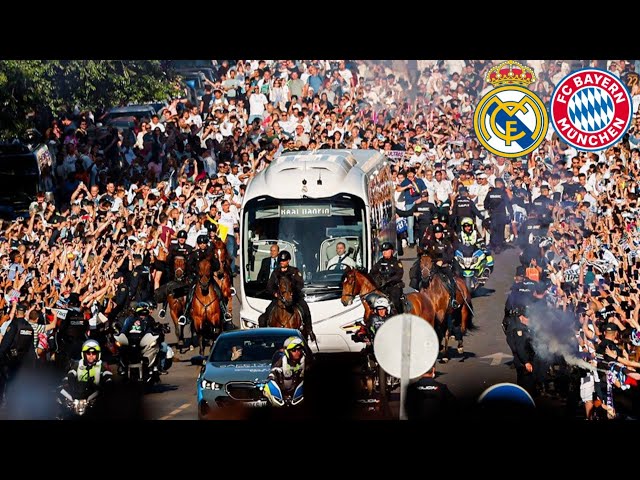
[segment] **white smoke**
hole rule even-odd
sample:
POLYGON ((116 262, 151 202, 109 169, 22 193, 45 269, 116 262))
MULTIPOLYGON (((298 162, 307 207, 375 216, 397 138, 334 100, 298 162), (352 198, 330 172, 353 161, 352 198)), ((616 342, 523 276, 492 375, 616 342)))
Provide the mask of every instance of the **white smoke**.
POLYGON ((594 372, 596 368, 578 357, 579 347, 576 335, 577 325, 572 314, 546 305, 543 300, 529 310, 528 317, 533 339, 533 347, 536 354, 546 361, 555 362, 560 355, 568 364, 594 372))

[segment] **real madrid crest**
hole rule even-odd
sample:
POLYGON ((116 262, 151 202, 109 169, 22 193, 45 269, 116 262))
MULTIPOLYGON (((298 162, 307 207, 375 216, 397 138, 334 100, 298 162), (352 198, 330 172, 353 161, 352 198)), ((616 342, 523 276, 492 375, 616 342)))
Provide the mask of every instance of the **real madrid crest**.
POLYGON ((476 109, 474 117, 474 126, 477 138, 486 149, 497 155, 511 158, 525 155, 536 149, 544 139, 547 133, 549 123, 546 108, 538 96, 526 87, 537 80, 532 69, 510 60, 493 67, 487 75, 486 80, 496 87, 481 99, 476 109))

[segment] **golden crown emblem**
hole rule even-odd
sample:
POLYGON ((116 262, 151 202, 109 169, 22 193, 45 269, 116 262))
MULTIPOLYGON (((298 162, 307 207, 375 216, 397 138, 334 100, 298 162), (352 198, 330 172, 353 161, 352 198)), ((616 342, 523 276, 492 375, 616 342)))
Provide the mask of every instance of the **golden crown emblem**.
POLYGON ((532 69, 512 60, 508 60, 490 69, 486 77, 486 81, 497 87, 505 85, 518 85, 527 86, 536 81, 536 77, 532 69))

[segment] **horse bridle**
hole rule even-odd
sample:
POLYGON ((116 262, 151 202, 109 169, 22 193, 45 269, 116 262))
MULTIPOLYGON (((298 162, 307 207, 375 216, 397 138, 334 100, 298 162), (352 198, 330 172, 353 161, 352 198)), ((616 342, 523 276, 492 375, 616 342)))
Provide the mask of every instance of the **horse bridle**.
POLYGON ((343 293, 343 296, 351 297, 354 298, 360 295, 354 293, 355 291, 357 279, 356 280, 356 276, 355 272, 352 276, 353 278, 351 284, 351 292, 353 293, 343 293))
MULTIPOLYGON (((284 297, 283 293, 281 292, 280 287, 282 279, 282 277, 281 277, 278 282, 278 289, 277 296, 278 300, 280 300, 284 306, 285 309, 290 307, 293 306, 293 298, 291 301, 287 301, 284 297)), ((285 291, 285 293, 291 292, 290 287, 289 285, 285 291)))
POLYGON ((423 267, 420 269, 421 282, 423 282, 427 285, 429 284, 432 279, 434 269, 432 268, 434 264, 433 265, 433 260, 432 262, 432 266, 431 268, 423 267), (425 270, 427 270, 428 274, 426 277, 424 274, 425 270))

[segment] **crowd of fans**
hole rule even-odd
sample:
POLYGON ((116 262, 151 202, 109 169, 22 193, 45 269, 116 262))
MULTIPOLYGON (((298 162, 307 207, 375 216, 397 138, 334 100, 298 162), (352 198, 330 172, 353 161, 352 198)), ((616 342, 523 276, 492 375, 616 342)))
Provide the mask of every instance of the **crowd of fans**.
MULTIPOLYGON (((636 344, 640 259, 640 226, 636 226, 640 129, 637 115, 627 140, 601 154, 578 152, 565 144, 550 129, 545 141, 528 157, 511 161, 490 155, 476 140, 473 125, 474 106, 493 87, 485 81, 486 72, 498 61, 418 61, 408 67, 404 62, 346 61, 237 61, 223 61, 217 69, 217 81, 208 81, 199 105, 174 97, 155 117, 138 119, 131 130, 102 125, 99 113, 76 110, 62 114, 43 135, 50 154, 42 157, 41 193, 30 209, 30 216, 3 223, 0 241, 0 308, 4 308, 4 320, 13 316, 17 301, 25 301, 33 311, 44 313, 45 307, 63 306, 71 293, 77 294, 95 323, 99 312, 111 312, 118 284, 128 281, 137 262, 149 266, 155 288, 161 284, 164 271, 159 265, 180 230, 185 230, 193 247, 207 220, 215 223, 233 258, 237 253, 240 212, 247 184, 283 151, 335 148, 377 149, 389 155, 395 184, 400 185, 409 174, 424 181, 429 201, 441 209, 452 205, 462 185, 483 214, 486 194, 500 177, 515 210, 504 239, 537 246, 541 281, 549 281, 548 301, 564 311, 575 312, 579 327, 576 338, 585 360, 591 361, 606 322, 615 323, 621 331, 620 358, 634 353, 636 344), (539 217, 548 223, 534 236, 554 240, 540 245, 520 228, 546 188, 550 200, 539 217)), ((595 62, 526 61, 539 78, 531 87, 547 105, 554 87, 568 72, 595 62)), ((626 80, 640 67, 637 61, 610 61, 605 67, 626 80)), ((635 112, 640 102, 637 83, 631 87, 635 112)), ((417 243, 411 222, 405 245, 417 243)), ((398 208, 406 208, 407 195, 397 192, 398 208)), ((488 235, 480 221, 476 228, 488 235)))

